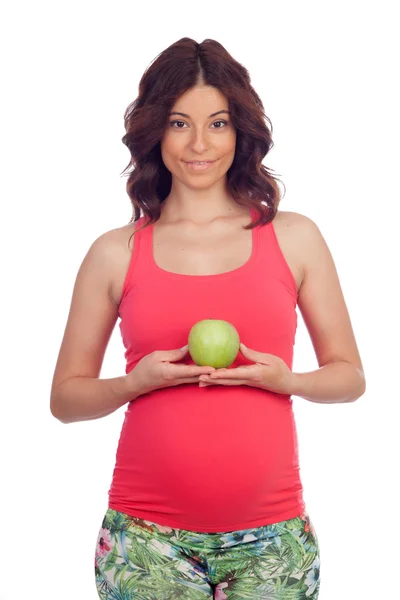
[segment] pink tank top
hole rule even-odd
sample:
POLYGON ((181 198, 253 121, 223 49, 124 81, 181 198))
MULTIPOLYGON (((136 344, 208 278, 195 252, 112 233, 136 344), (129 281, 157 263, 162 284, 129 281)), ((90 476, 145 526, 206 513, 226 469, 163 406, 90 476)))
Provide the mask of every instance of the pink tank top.
MULTIPOLYGON (((298 442, 291 397, 247 386, 214 386, 199 388, 197 384, 187 384, 158 390, 141 396, 128 404, 119 441, 112 481, 109 491, 109 508, 166 526, 198 532, 226 532, 257 527, 293 518, 302 514, 305 509, 298 457, 298 442)), ((156 350, 176 349, 186 345, 190 328, 199 320, 210 318, 227 320, 235 326, 243 343, 249 348, 281 357, 291 369, 297 324, 297 300, 296 283, 280 248, 272 223, 252 229, 252 255, 246 263, 233 271, 214 275, 185 275, 172 273, 159 268, 153 258, 153 225, 135 233, 133 253, 124 284, 120 309, 120 329, 126 352, 126 373, 130 372, 142 357, 156 350)), ((250 363, 239 353, 232 367, 250 363)), ((193 364, 189 353, 183 362, 193 364)), ((137 223, 138 228, 143 222, 143 216, 137 223)))

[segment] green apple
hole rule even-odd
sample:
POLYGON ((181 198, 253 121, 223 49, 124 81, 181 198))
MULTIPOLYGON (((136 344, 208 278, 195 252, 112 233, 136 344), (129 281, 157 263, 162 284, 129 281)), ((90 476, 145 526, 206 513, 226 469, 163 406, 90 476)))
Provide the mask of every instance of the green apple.
POLYGON ((192 327, 189 333, 188 343, 190 356, 195 363, 200 366, 211 366, 215 368, 225 368, 230 366, 234 361, 238 353, 240 345, 240 340, 239 335, 235 327, 230 323, 224 320, 206 319, 198 322, 192 327))

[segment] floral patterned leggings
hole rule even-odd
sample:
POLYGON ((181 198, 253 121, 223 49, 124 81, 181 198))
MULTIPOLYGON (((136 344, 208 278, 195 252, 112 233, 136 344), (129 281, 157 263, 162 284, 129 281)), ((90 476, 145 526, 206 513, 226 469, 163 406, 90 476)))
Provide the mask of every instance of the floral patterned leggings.
POLYGON ((256 528, 222 533, 198 533, 159 525, 108 508, 98 535, 95 557, 95 580, 99 597, 103 600, 203 600, 207 599, 228 600, 314 600, 318 598, 320 582, 320 554, 318 540, 311 521, 307 513, 292 519, 256 528))

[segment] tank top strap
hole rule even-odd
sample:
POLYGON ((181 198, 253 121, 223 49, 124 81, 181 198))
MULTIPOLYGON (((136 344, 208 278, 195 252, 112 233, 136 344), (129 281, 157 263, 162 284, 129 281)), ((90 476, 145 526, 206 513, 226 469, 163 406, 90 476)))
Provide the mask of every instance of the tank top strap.
POLYGON ((257 257, 258 267, 261 272, 267 270, 270 276, 279 280, 284 284, 293 296, 294 299, 297 300, 297 285, 292 272, 281 249, 274 224, 275 219, 264 225, 260 225, 255 228, 255 233, 257 237, 258 256, 257 257))
POLYGON ((137 272, 149 265, 149 253, 151 250, 150 240, 151 232, 151 225, 143 228, 142 227, 148 219, 144 216, 142 216, 134 223, 133 232, 133 248, 123 287, 121 299, 121 304, 131 284, 133 275, 133 271, 137 272))
MULTIPOLYGON (((255 238, 255 242, 257 246, 258 251, 257 253, 258 257, 258 261, 262 261, 262 262, 265 267, 265 257, 271 254, 271 246, 273 246, 273 241, 272 222, 267 223, 269 224, 263 225, 258 225, 253 229, 255 238)), ((259 213, 253 207, 250 210, 251 217, 253 221, 257 221, 259 217, 259 213)), ((273 247, 272 250, 273 253, 273 247)))

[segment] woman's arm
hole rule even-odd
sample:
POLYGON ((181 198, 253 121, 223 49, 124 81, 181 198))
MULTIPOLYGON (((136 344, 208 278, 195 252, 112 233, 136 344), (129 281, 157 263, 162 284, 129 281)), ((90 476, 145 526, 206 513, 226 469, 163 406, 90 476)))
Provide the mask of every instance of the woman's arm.
POLYGON ((310 372, 302 373, 293 373, 293 382, 291 394, 303 398, 312 402, 328 404, 329 403, 342 403, 353 402, 363 395, 366 389, 364 372, 351 363, 343 361, 335 361, 324 365, 318 369, 310 372))
POLYGON ((311 338, 320 369, 311 372, 294 374, 293 394, 314 402, 329 403, 351 402, 363 395, 366 389, 365 377, 363 367, 336 269, 331 253, 317 225, 310 219, 302 215, 297 215, 296 234, 296 241, 303 263, 304 278, 299 290, 298 305, 311 338))
POLYGON ((52 414, 63 423, 69 423, 88 420, 92 420, 104 417, 114 412, 125 404, 135 399, 139 394, 132 389, 132 385, 126 376, 104 379, 84 377, 72 377, 63 382, 52 392, 52 414))
POLYGON ((52 382, 50 405, 52 415, 63 423, 94 419, 108 415, 136 397, 135 393, 125 376, 108 379, 98 379, 108 343, 118 317, 118 307, 113 301, 111 295, 111 286, 116 265, 120 263, 121 243, 122 236, 116 229, 102 235, 93 243, 84 259, 78 272, 73 292, 70 310, 52 382))

